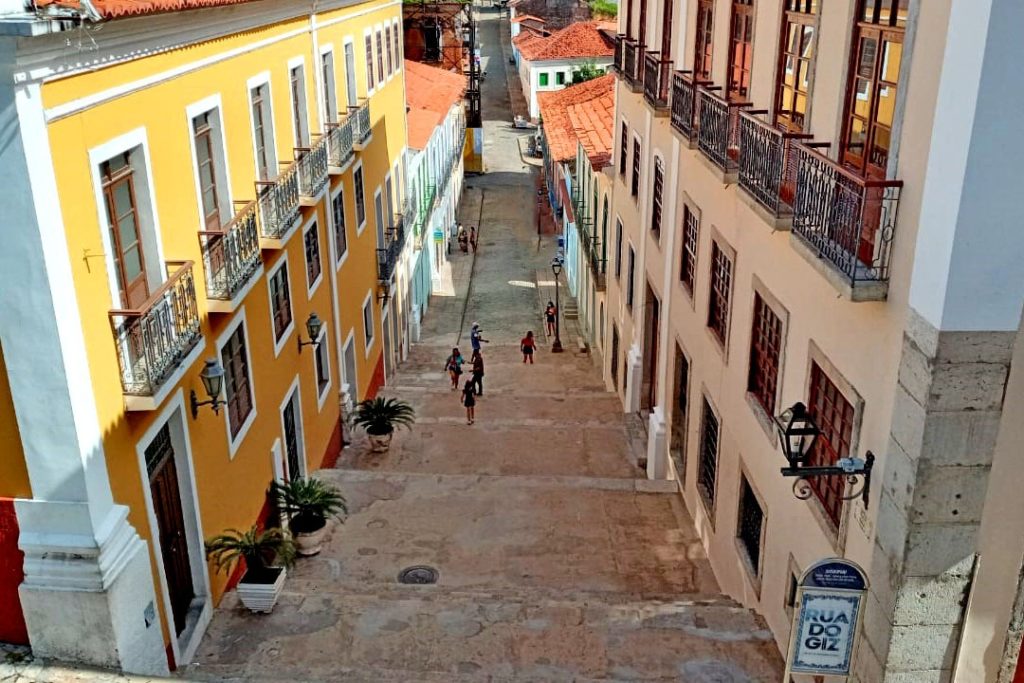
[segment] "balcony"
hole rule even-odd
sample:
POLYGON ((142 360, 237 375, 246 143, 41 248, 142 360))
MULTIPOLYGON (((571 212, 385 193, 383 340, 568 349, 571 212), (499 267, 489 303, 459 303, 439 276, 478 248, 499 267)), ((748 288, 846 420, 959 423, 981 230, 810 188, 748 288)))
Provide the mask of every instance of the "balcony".
POLYGON ((299 191, 299 202, 301 206, 316 206, 317 198, 327 185, 329 161, 328 144, 328 136, 320 136, 313 146, 308 148, 294 148, 296 161, 299 191))
POLYGON ((670 122, 673 128, 682 135, 692 148, 696 144, 699 116, 699 105, 698 88, 705 86, 711 86, 709 82, 696 80, 690 71, 678 71, 672 74, 670 122))
POLYGON ((133 309, 113 309, 109 313, 114 342, 116 347, 126 410, 156 410, 202 350, 199 317, 191 261, 179 262, 168 262, 168 278, 142 305, 133 309))
POLYGON ((741 110, 738 179, 740 186, 753 201, 752 207, 775 229, 789 229, 792 223, 792 207, 795 199, 797 172, 796 156, 794 149, 794 142, 810 139, 811 135, 789 132, 773 127, 764 116, 741 110))
POLYGON ((256 201, 246 202, 239 213, 220 231, 199 231, 200 244, 206 278, 206 287, 209 311, 213 313, 230 313, 236 311, 262 263, 256 201))
POLYGON ((606 272, 607 260, 601 252, 601 245, 596 235, 592 234, 589 229, 581 233, 581 245, 592 275, 596 291, 605 291, 606 287, 606 272))
POLYGON ((353 120, 347 116, 344 121, 337 124, 328 124, 327 132, 328 156, 328 174, 333 175, 340 175, 348 168, 354 157, 353 134, 353 120))
POLYGON ((405 227, 402 221, 397 221, 398 224, 388 229, 386 238, 387 242, 385 247, 377 249, 378 267, 378 281, 385 283, 389 282, 394 272, 405 241, 406 235, 405 227))
POLYGON ((626 39, 625 34, 616 34, 614 42, 614 49, 613 66, 620 75, 624 72, 623 63, 623 44, 626 39))
POLYGON ((844 297, 852 301, 881 301, 887 296, 891 247, 896 225, 896 216, 902 180, 871 180, 859 176, 829 159, 820 150, 828 144, 793 142, 797 168, 795 203, 793 209, 792 242, 844 297))
MULTIPOLYGON (((753 105, 748 102, 728 101, 718 96, 711 87, 703 86, 698 89, 698 95, 700 99, 698 117, 698 148, 710 162, 722 172, 722 182, 735 182, 738 169, 739 147, 739 112, 753 105)), ((766 113, 760 110, 753 113, 766 113)))
POLYGON ((282 249, 285 243, 299 223, 300 211, 299 178, 297 163, 291 163, 272 181, 256 181, 261 247, 271 249, 282 249))
POLYGON ((664 115, 668 114, 669 93, 673 62, 669 60, 663 60, 659 53, 648 53, 644 58, 644 71, 643 82, 644 96, 647 102, 654 107, 656 115, 664 115))
POLYGON ((349 107, 349 118, 353 123, 353 144, 355 151, 360 152, 364 150, 368 145, 372 136, 372 131, 370 119, 369 100, 366 99, 356 106, 349 107))
POLYGON ((627 84, 633 92, 638 92, 642 89, 643 83, 643 65, 642 58, 645 52, 644 45, 638 43, 632 39, 625 39, 623 43, 623 67, 622 74, 627 84))

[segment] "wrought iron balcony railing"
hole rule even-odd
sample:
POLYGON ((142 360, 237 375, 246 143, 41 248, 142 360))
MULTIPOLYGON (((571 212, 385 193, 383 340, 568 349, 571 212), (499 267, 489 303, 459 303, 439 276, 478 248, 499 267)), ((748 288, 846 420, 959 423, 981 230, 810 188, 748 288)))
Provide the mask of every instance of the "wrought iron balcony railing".
POLYGON ((406 233, 404 225, 400 222, 397 226, 392 226, 387 232, 387 242, 384 248, 377 249, 378 265, 378 279, 382 282, 388 282, 393 274, 406 239, 406 233))
POLYGON ((624 72, 623 57, 623 44, 626 39, 625 34, 616 34, 614 42, 614 49, 613 66, 620 75, 624 72))
POLYGON ((641 88, 643 84, 643 64, 642 60, 645 50, 645 46, 632 39, 626 39, 623 44, 623 75, 627 83, 634 90, 641 88))
POLYGON ((896 217, 899 197, 903 182, 898 180, 869 180, 858 175, 827 158, 820 150, 828 144, 793 142, 797 168, 793 230, 808 243, 841 274, 854 289, 860 283, 888 282, 891 246, 896 226, 896 217))
POLYGON ((739 112, 750 107, 751 103, 724 100, 709 88, 702 85, 698 90, 700 100, 698 138, 698 147, 710 161, 727 173, 736 171, 738 167, 739 147, 739 112))
POLYGON ((191 261, 168 262, 168 279, 138 308, 110 310, 109 316, 120 369, 123 392, 129 396, 154 396, 168 377, 175 371, 200 340, 200 323, 191 261))
POLYGON ((345 167, 354 156, 353 137, 353 122, 351 117, 347 117, 338 124, 328 124, 327 134, 328 148, 328 162, 330 167, 340 170, 345 167))
POLYGON ((272 239, 281 239, 294 224, 299 215, 300 204, 298 168, 295 163, 291 163, 272 181, 259 181, 255 183, 258 197, 260 232, 261 237, 272 239))
POLYGON ((606 287, 606 272, 607 260, 602 251, 601 243, 597 236, 590 231, 581 232, 581 244, 586 260, 591 272, 597 291, 604 291, 606 287))
POLYGON ((298 171, 299 197, 312 201, 323 190, 327 183, 328 177, 329 156, 328 151, 328 136, 320 136, 311 147, 294 149, 298 171))
POLYGON ((365 99, 357 105, 349 107, 349 117, 353 122, 353 136, 354 144, 361 146, 366 144, 370 137, 372 132, 370 118, 369 100, 365 99))
POLYGON ((671 111, 670 115, 672 127, 680 133, 689 141, 696 141, 699 121, 700 98, 698 93, 699 87, 711 87, 709 82, 697 80, 690 71, 676 71, 672 77, 671 111))
POLYGON ((645 99, 657 109, 664 109, 668 107, 671 75, 673 62, 669 60, 663 60, 659 53, 650 52, 644 56, 644 70, 643 83, 645 99))
POLYGON ((199 236, 205 274, 207 297, 212 300, 229 301, 243 288, 262 263, 257 214, 258 210, 256 201, 249 201, 223 229, 215 231, 200 231, 199 236))
POLYGON ((764 116, 741 110, 740 117, 739 169, 739 185, 772 214, 777 218, 791 215, 796 189, 797 161, 793 146, 796 141, 810 139, 810 135, 785 131, 771 125, 764 116))

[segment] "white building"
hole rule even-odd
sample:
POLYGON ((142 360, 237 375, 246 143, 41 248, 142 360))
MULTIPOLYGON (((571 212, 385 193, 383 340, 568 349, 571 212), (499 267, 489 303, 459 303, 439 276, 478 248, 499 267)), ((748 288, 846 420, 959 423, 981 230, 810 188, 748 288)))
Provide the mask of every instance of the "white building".
POLYGON ((535 118, 539 115, 537 96, 539 92, 559 90, 573 83, 574 74, 589 66, 595 67, 603 73, 609 70, 614 60, 614 45, 612 35, 615 29, 614 24, 593 21, 573 24, 548 36, 540 36, 524 30, 512 41, 516 51, 519 72, 524 94, 529 102, 530 117, 535 118))

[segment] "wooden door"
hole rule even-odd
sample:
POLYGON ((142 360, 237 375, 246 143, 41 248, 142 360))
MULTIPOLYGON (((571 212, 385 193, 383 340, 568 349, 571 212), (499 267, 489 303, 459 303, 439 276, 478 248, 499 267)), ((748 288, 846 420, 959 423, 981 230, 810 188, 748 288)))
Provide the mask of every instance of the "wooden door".
POLYGON ((185 530, 176 464, 168 426, 164 425, 152 443, 146 450, 146 458, 154 510, 157 520, 162 559, 172 611, 175 633, 179 636, 185 628, 188 611, 195 594, 185 530))
POLYGON ((109 228, 113 262, 121 299, 120 306, 124 308, 137 308, 148 299, 150 291, 146 275, 145 259, 138 217, 133 171, 130 162, 128 153, 124 153, 102 164, 103 189, 109 228))
POLYGON ((855 53, 847 99, 847 113, 842 162, 867 179, 885 179, 888 162, 902 52, 903 32, 869 27, 858 27, 854 44, 855 53))
POLYGON ((649 373, 650 381, 649 386, 648 405, 652 411, 657 401, 658 375, 658 360, 660 336, 660 303, 649 287, 647 293, 650 298, 651 306, 651 319, 649 328, 650 336, 648 347, 647 361, 649 366, 649 373))
POLYGON ((293 480, 302 476, 301 461, 296 410, 296 396, 294 393, 285 407, 282 415, 284 425, 285 445, 287 469, 287 477, 289 481, 293 480))

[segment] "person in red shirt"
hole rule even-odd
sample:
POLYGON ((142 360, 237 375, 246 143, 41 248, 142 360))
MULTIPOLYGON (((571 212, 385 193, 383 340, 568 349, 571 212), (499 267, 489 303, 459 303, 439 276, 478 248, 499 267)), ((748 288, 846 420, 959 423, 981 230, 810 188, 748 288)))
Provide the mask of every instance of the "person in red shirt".
POLYGON ((533 364, 533 354, 536 347, 536 342, 534 338, 534 334, 532 330, 527 331, 526 335, 521 341, 521 350, 523 354, 523 364, 528 363, 533 364))

